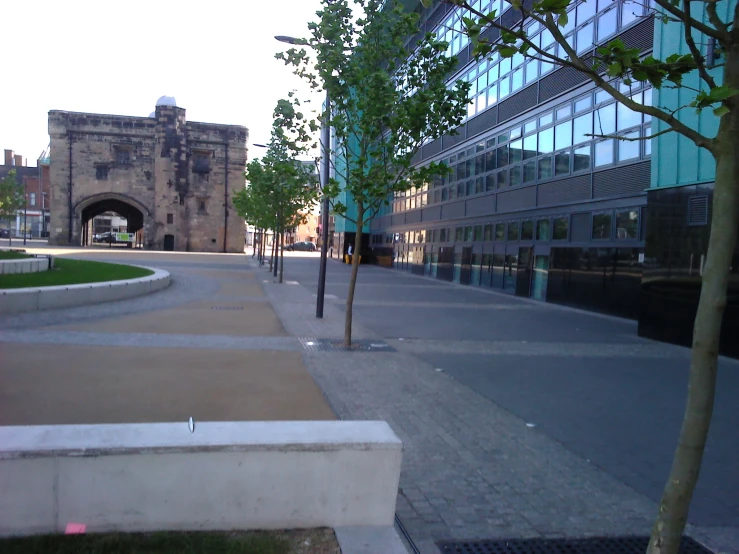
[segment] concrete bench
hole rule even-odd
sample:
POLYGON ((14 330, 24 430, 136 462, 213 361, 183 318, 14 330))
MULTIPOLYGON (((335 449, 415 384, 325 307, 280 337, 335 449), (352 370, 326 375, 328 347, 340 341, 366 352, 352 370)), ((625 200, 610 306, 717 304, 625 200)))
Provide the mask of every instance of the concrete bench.
POLYGON ((68 522, 85 523, 89 532, 122 531, 308 528, 323 526, 389 526, 393 525, 402 454, 402 442, 384 421, 312 421, 303 422, 219 422, 197 423, 193 434, 186 423, 0 427, 0 536, 63 532, 68 522))
POLYGON ((15 259, 0 260, 0 274, 30 273, 46 271, 53 267, 53 258, 49 256, 36 256, 38 257, 15 259))

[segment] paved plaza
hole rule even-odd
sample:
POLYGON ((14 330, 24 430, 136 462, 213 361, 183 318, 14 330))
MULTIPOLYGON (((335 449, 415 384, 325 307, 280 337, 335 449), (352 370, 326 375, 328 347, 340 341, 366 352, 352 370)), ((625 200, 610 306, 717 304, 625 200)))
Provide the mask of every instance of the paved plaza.
MULTIPOLYGON (((103 249, 71 252, 88 258, 128 261, 171 271, 174 285, 148 297, 88 307, 0 317, 0 380, 0 424, 183 420, 191 415, 199 419, 386 419, 405 444, 397 516, 421 552, 436 554, 435 539, 580 536, 649 533, 672 456, 684 406, 689 350, 637 338, 635 323, 450 284, 368 265, 361 268, 355 304, 355 337, 387 342, 392 352, 322 351, 304 347, 312 339, 341 337, 349 267, 330 260, 324 320, 314 318, 318 256, 296 253, 285 257, 285 284, 279 285, 248 256, 137 252, 103 249)), ((701 478, 692 506, 689 533, 718 552, 739 553, 739 405, 739 362, 721 359, 714 419, 701 478)))

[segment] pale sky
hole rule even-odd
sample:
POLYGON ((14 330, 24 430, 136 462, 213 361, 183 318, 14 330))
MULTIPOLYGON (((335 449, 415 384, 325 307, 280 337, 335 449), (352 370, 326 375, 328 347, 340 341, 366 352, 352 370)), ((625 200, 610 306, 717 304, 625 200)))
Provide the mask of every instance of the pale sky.
POLYGON ((315 20, 320 0, 212 0, 208 1, 136 0, 114 3, 97 0, 22 0, 3 9, 4 26, 0 35, 0 50, 3 54, 4 76, 0 94, 0 149, 11 149, 27 158, 31 166, 48 144, 48 113, 49 109, 147 117, 154 109, 156 101, 162 95, 174 96, 178 106, 186 109, 188 121, 243 125, 249 129, 249 158, 259 157, 264 150, 250 145, 269 142, 272 111, 277 101, 295 88, 301 98, 313 98, 319 108, 322 95, 314 93, 273 55, 290 47, 275 40, 274 35, 307 36, 307 22, 315 20))

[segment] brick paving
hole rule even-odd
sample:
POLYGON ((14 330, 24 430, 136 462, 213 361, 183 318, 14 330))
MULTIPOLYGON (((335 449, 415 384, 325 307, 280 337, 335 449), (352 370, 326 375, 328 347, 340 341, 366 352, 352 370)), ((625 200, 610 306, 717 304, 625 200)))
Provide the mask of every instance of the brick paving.
MULTIPOLYGON (((583 454, 598 441, 591 437, 586 448, 580 448, 559 427, 569 430, 569 412, 553 401, 570 402, 571 391, 588 397, 589 391, 569 386, 563 399, 538 396, 534 407, 529 404, 538 383, 512 378, 519 367, 535 380, 550 378, 547 368, 562 372, 551 378, 566 380, 599 363, 621 363, 647 373, 658 363, 685 364, 687 350, 637 339, 634 324, 479 291, 377 268, 361 268, 353 329, 355 339, 383 340, 398 351, 391 353, 305 351, 300 343, 308 338, 340 338, 343 334, 343 306, 349 267, 330 261, 324 320, 315 319, 315 258, 286 257, 286 284, 276 284, 265 268, 258 268, 251 259, 213 256, 193 263, 181 255, 146 253, 147 264, 172 271, 174 285, 164 292, 130 301, 8 317, 0 316, 0 348, 35 344, 161 348, 301 352, 303 362, 337 416, 347 419, 386 419, 404 442, 404 460, 396 513, 422 553, 437 554, 434 540, 515 537, 583 536, 648 533, 656 510, 655 500, 614 469, 583 454), (169 310, 194 302, 264 302, 264 297, 249 288, 223 282, 243 278, 259 284, 288 336, 276 337, 173 333, 106 333, 79 327, 82 322, 169 310), (538 414, 537 422, 521 414, 538 414)), ((689 533, 720 553, 739 554, 739 524, 726 513, 721 523, 689 527, 689 533)), ((719 476, 734 456, 732 442, 722 435, 725 444, 709 444, 709 450, 724 446, 727 462, 714 466, 719 476)), ((632 470, 627 457, 654 456, 654 450, 630 451, 619 452, 625 470, 632 470)), ((723 409, 715 426, 721 433, 734 420, 734 412, 723 409)), ((731 500, 713 493, 718 505, 731 506, 731 500)), ((588 403, 588 419, 602 416, 588 403)), ((665 458, 673 453, 659 444, 665 458)), ((726 391, 733 391, 734 381, 728 381, 726 391)))

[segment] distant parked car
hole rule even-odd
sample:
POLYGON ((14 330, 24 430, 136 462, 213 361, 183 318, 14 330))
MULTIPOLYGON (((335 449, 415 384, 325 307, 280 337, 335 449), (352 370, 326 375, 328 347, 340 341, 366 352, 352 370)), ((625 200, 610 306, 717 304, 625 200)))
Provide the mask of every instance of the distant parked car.
POLYGON ((0 229, 0 238, 10 238, 10 231, 7 229, 0 229))
POLYGON ((287 246, 286 249, 289 251, 308 251, 313 252, 317 250, 316 244, 310 241, 301 241, 287 246))

